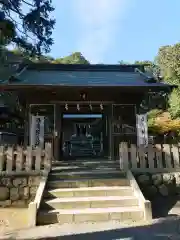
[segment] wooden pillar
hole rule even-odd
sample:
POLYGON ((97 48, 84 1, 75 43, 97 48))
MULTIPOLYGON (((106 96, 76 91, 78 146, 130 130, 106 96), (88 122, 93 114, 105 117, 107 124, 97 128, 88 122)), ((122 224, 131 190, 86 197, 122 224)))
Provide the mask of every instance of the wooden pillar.
POLYGON ((113 118, 112 113, 112 105, 109 105, 108 110, 108 126, 109 130, 108 128, 109 134, 109 159, 113 159, 112 160, 114 159, 114 140, 113 142, 114 138, 113 140, 112 127, 113 118))
POLYGON ((61 143, 61 133, 62 119, 62 115, 61 106, 59 104, 55 104, 54 107, 54 139, 53 143, 54 142, 53 146, 54 152, 54 157, 55 161, 57 161, 61 160, 61 151, 62 153, 61 148, 62 150, 61 143))
POLYGON ((29 141, 30 135, 30 105, 28 104, 26 104, 26 106, 24 110, 25 112, 24 119, 25 117, 24 122, 25 120, 24 125, 24 146, 25 146, 29 145, 30 139, 29 141))
POLYGON ((105 157, 108 157, 109 155, 109 133, 108 118, 108 112, 106 107, 102 115, 103 127, 103 153, 105 157))
POLYGON ((102 136, 103 140, 102 138, 103 146, 103 153, 105 157, 107 155, 106 150, 107 149, 106 144, 106 137, 107 139, 106 132, 106 115, 104 111, 102 114, 102 126, 103 124, 102 131, 102 136))

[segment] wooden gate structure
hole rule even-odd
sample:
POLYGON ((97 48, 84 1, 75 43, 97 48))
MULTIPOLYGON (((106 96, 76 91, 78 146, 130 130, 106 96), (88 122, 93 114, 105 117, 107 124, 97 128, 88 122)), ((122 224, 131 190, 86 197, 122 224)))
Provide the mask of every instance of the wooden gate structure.
MULTIPOLYGON (((40 63, 28 63, 20 66, 16 74, 0 84, 0 90, 14 92, 18 97, 19 102, 21 106, 21 113, 24 113, 22 132, 23 138, 20 139, 25 147, 32 145, 31 141, 32 137, 32 130, 40 125, 40 129, 36 132, 40 138, 37 142, 43 146, 47 141, 52 143, 53 157, 58 161, 63 159, 62 149, 63 129, 62 117, 64 113, 72 114, 76 113, 80 114, 102 114, 103 121, 102 132, 103 145, 105 150, 104 157, 115 159, 118 155, 119 142, 125 141, 126 137, 132 135, 133 137, 131 143, 136 143, 136 114, 140 111, 142 103, 146 96, 151 92, 160 92, 158 91, 170 92, 174 86, 159 82, 154 76, 150 76, 146 74, 145 69, 143 65, 106 65, 100 64, 94 65, 62 64, 40 63), (34 121, 31 116, 36 116, 38 120, 34 127, 34 121)), ((0 131, 2 130, 0 125, 0 131)))

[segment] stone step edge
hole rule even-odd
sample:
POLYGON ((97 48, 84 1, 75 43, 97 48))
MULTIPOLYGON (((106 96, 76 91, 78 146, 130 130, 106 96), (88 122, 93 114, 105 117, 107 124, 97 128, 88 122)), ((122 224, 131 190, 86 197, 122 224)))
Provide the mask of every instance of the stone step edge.
POLYGON ((87 174, 91 173, 95 174, 100 172, 104 173, 115 172, 125 175, 127 173, 122 172, 118 166, 118 168, 112 167, 114 168, 97 168, 99 169, 95 168, 90 168, 86 167, 88 168, 80 168, 76 169, 72 168, 66 169, 60 169, 52 168, 50 172, 50 174, 57 174, 57 173, 61 174, 64 173, 62 174, 70 173, 81 174, 82 172, 87 174))
POLYGON ((81 170, 79 171, 83 170, 87 171, 88 170, 103 170, 103 169, 107 170, 111 169, 114 170, 119 169, 119 171, 123 172, 120 168, 120 166, 118 165, 106 166, 102 165, 104 166, 75 166, 77 167, 70 165, 66 166, 53 166, 52 165, 51 170, 62 171, 74 170, 76 171, 81 170))
POLYGON ((72 188, 61 188, 51 189, 53 190, 49 189, 47 189, 44 191, 51 193, 66 192, 70 192, 77 191, 75 192, 91 191, 111 191, 118 190, 116 191, 123 190, 121 191, 126 190, 131 190, 133 191, 131 186, 111 186, 113 187, 109 186, 102 186, 100 187, 88 187, 72 188))
POLYGON ((87 163, 79 162, 71 162, 67 163, 52 163, 52 167, 58 167, 63 166, 61 167, 73 166, 82 167, 99 166, 119 166, 121 165, 117 162, 111 162, 113 163, 107 162, 85 162, 87 163))
POLYGON ((139 207, 125 207, 107 208, 91 208, 73 209, 63 209, 45 210, 41 210, 40 209, 39 214, 43 213, 46 214, 62 214, 60 215, 67 214, 98 214, 103 213, 115 213, 132 212, 143 212, 143 210, 142 208, 138 206, 139 207))
POLYGON ((99 160, 93 161, 78 160, 76 161, 61 161, 63 162, 59 161, 60 162, 56 161, 58 162, 52 162, 53 167, 54 166, 57 165, 55 166, 60 165, 73 165, 80 164, 84 165, 93 164, 111 164, 109 165, 113 164, 117 164, 120 162, 116 161, 104 160, 97 161, 99 160))
POLYGON ((69 158, 62 160, 64 159, 59 160, 53 159, 52 163, 53 162, 72 162, 81 161, 85 162, 90 161, 113 161, 111 162, 116 161, 118 161, 118 159, 110 159, 107 157, 100 157, 96 158, 88 157, 80 157, 75 158, 72 159, 72 158, 67 159, 69 158))
POLYGON ((121 164, 117 161, 118 162, 103 161, 99 162, 101 161, 92 161, 86 162, 82 161, 79 161, 75 162, 56 162, 52 163, 52 166, 69 166, 67 165, 72 166, 86 166, 86 165, 88 166, 94 164, 92 165, 97 165, 102 166, 100 165, 104 166, 102 165, 108 166, 106 165, 113 166, 119 165, 121 164))
POLYGON ((80 167, 74 166, 75 167, 71 166, 63 167, 64 166, 59 167, 61 166, 55 167, 54 166, 51 168, 51 172, 60 171, 60 172, 67 171, 82 171, 80 170, 84 171, 88 170, 97 171, 101 171, 102 169, 102 171, 106 170, 104 171, 113 170, 117 170, 121 171, 119 166, 107 166, 97 167, 97 166, 92 168, 91 166, 91 169, 88 165, 87 167, 85 166, 86 167, 78 166, 80 167))
POLYGON ((53 170, 51 170, 51 173, 50 171, 49 176, 59 176, 63 175, 68 176, 83 175, 87 175, 100 174, 109 174, 113 173, 118 174, 121 176, 121 175, 125 175, 125 173, 120 171, 121 170, 110 170, 104 171, 100 170, 86 171, 82 172, 84 171, 75 172, 71 171, 67 172, 53 172, 53 170))
POLYGON ((69 176, 65 174, 63 175, 49 175, 49 181, 72 181, 83 181, 96 180, 94 181, 100 180, 102 181, 111 180, 113 181, 114 179, 119 180, 129 180, 126 177, 118 174, 110 174, 106 173, 108 174, 102 174, 86 175, 69 175, 69 176))
POLYGON ((135 200, 139 201, 138 200, 135 196, 101 196, 103 197, 99 196, 101 197, 77 197, 61 198, 57 198, 49 200, 47 200, 43 201, 47 204, 56 203, 65 203, 70 202, 68 203, 72 202, 70 203, 77 202, 92 202, 109 201, 116 201, 131 200, 135 200))
POLYGON ((87 182, 91 181, 95 182, 98 181, 102 182, 105 181, 103 182, 110 181, 118 181, 120 182, 121 180, 129 182, 129 180, 125 177, 123 178, 86 178, 70 179, 63 179, 55 180, 51 180, 49 181, 48 179, 47 185, 50 184, 66 183, 79 182, 87 182))

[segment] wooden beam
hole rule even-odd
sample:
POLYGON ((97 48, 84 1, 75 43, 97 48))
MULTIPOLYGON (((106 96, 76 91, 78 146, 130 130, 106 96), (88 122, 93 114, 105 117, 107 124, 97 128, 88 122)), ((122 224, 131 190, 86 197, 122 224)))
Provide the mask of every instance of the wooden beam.
POLYGON ((58 100, 60 101, 56 100, 53 100, 55 101, 50 101, 51 104, 55 104, 53 103, 57 104, 57 103, 61 105, 67 104, 71 105, 71 104, 73 105, 80 104, 85 106, 90 105, 95 105, 97 106, 103 103, 103 105, 107 105, 115 103, 112 101, 64 101, 58 100))

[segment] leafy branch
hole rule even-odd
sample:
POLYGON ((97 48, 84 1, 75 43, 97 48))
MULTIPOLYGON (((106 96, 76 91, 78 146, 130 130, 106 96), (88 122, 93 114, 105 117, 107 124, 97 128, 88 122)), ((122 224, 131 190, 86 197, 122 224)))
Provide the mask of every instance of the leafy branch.
POLYGON ((27 0, 0 0, 0 28, 1 38, 4 41, 1 41, 1 45, 5 44, 14 43, 18 46, 33 54, 37 54, 39 55, 44 52, 46 53, 50 51, 50 48, 53 43, 52 35, 52 31, 55 24, 55 20, 50 18, 50 13, 54 11, 51 0, 33 0, 30 2, 27 0), (8 22, 9 26, 5 26, 8 22), (8 33, 6 32, 8 28, 8 33), (19 19, 19 21, 16 20, 19 19))

